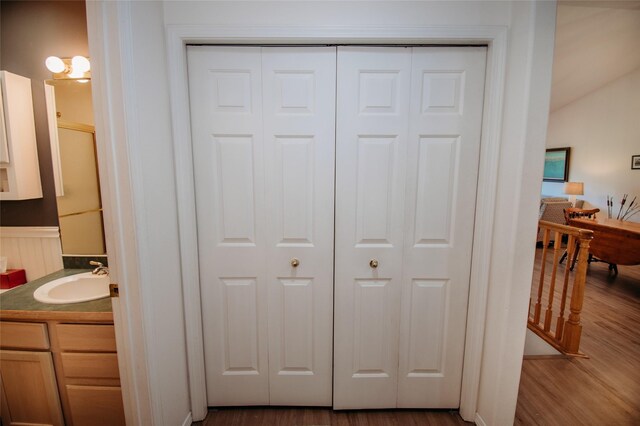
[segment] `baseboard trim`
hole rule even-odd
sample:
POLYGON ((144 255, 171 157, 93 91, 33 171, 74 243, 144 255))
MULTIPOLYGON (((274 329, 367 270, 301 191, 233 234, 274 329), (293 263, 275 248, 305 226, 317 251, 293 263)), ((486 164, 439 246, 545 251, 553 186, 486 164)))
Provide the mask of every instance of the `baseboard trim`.
POLYGON ((523 360, 536 360, 555 359, 569 359, 574 357, 562 354, 558 354, 556 355, 525 355, 523 356, 523 360))
POLYGON ((481 414, 476 413, 475 418, 475 424, 479 426, 487 426, 486 422, 484 420, 480 415, 481 414))
POLYGON ((192 419, 192 415, 190 411, 182 424, 182 426, 189 426, 193 423, 192 419))

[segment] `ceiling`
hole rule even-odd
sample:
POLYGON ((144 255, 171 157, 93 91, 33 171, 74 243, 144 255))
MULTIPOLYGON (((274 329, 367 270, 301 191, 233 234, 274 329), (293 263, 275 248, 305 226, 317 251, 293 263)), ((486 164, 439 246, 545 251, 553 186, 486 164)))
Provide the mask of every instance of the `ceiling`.
POLYGON ((559 1, 558 6, 551 97, 551 112, 563 107, 633 71, 640 68, 640 1, 559 1))

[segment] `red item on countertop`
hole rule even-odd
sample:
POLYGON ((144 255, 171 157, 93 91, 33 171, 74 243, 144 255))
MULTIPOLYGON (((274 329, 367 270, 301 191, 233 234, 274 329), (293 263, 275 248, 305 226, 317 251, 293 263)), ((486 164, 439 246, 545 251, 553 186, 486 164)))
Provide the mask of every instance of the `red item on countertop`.
POLYGON ((5 272, 0 274, 0 289, 10 289, 25 283, 27 282, 26 278, 26 274, 24 269, 9 269, 5 272))

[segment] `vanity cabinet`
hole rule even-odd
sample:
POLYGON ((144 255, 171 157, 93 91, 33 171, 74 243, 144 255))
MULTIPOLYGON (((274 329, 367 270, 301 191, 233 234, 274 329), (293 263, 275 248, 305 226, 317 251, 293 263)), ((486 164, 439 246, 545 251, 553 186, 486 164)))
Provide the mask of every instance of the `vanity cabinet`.
POLYGON ((1 321, 0 326, 0 375, 2 382, 2 418, 5 425, 26 424, 81 426, 119 426, 125 424, 124 413, 118 368, 114 328, 112 323, 80 323, 51 320, 43 322, 19 322, 1 321))
POLYGON ((23 425, 27 424, 50 425, 64 425, 54 366, 51 354, 46 324, 10 322, 3 322, 0 326, 0 340, 2 347, 0 355, 1 414, 3 425, 23 425))
POLYGON ((59 359, 61 368, 57 378, 64 388, 62 392, 66 394, 66 400, 71 419, 74 425, 113 426, 125 424, 124 413, 118 370, 114 327, 110 324, 54 324, 53 337, 59 351, 54 355, 59 359))
POLYGON ((42 198, 42 189, 39 168, 31 87, 31 80, 27 78, 5 71, 0 71, 0 200, 18 200, 42 198))

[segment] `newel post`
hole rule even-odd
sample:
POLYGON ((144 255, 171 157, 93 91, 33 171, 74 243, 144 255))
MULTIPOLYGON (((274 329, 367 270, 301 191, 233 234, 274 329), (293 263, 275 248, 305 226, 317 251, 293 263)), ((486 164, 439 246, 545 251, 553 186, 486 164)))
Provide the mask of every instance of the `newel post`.
POLYGON ((590 242, 593 237, 593 231, 585 230, 580 230, 579 237, 579 251, 577 265, 577 269, 573 286, 570 305, 570 313, 564 329, 563 338, 563 345, 568 353, 578 353, 579 349, 582 328, 581 319, 581 313, 583 305, 590 242))

